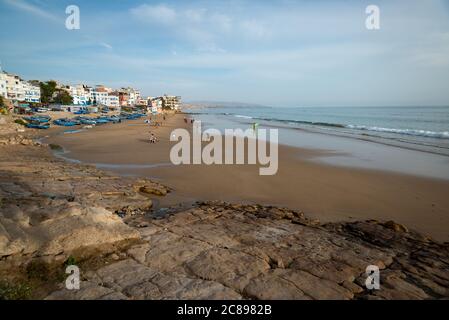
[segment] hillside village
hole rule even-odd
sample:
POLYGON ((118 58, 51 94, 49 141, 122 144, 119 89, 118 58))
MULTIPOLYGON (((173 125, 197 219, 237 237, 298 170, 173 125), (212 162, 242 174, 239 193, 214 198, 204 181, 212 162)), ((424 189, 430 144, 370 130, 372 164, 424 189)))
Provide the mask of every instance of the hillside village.
POLYGON ((28 81, 23 79, 18 75, 6 72, 0 70, 0 107, 7 111, 5 112, 13 111, 17 113, 26 113, 25 110, 40 108, 47 108, 55 110, 72 111, 76 111, 82 109, 92 112, 97 112, 103 109, 114 111, 119 111, 123 108, 129 108, 138 107, 154 114, 160 113, 164 110, 178 110, 181 104, 181 97, 168 95, 156 96, 142 96, 140 90, 131 87, 115 89, 102 85, 91 86, 84 84, 71 85, 52 80, 46 82, 42 82, 38 80, 32 80, 28 81))

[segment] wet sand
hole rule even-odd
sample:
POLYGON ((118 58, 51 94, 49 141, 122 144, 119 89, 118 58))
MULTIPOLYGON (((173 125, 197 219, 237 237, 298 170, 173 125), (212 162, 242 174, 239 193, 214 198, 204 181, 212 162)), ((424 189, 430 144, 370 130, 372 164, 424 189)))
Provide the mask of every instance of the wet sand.
POLYGON ((275 176, 259 176, 259 165, 185 165, 175 166, 170 164, 169 156, 170 148, 175 143, 168 140, 172 129, 183 127, 190 128, 190 124, 185 125, 182 114, 167 117, 162 127, 151 129, 160 141, 155 144, 148 143, 150 127, 143 123, 143 119, 116 124, 105 125, 81 132, 69 134, 54 134, 62 129, 50 130, 50 136, 46 142, 58 144, 70 151, 65 157, 93 164, 103 164, 104 168, 126 174, 139 175, 158 179, 165 184, 174 189, 173 194, 159 201, 162 206, 198 200, 222 200, 284 206, 304 211, 307 215, 325 221, 347 221, 371 219, 392 220, 429 235, 440 241, 449 241, 449 181, 379 171, 332 166, 314 161, 323 152, 279 145, 279 170, 275 176))

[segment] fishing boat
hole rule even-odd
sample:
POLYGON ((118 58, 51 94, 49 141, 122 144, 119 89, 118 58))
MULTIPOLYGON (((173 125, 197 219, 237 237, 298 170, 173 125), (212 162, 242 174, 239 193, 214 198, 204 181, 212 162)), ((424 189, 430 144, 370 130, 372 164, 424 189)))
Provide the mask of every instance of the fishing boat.
POLYGON ((37 107, 39 108, 34 108, 34 111, 39 113, 43 113, 48 111, 48 108, 42 107, 37 107))
POLYGON ((91 125, 95 125, 97 122, 95 120, 91 119, 82 119, 80 120, 81 124, 91 125))
POLYGON ((120 117, 116 116, 111 116, 109 117, 103 117, 106 119, 111 122, 116 123, 121 122, 121 121, 120 117))
POLYGON ((63 118, 62 119, 58 119, 53 121, 54 124, 61 126, 74 126, 79 124, 79 122, 74 121, 63 118))
POLYGON ((141 116, 140 114, 130 113, 128 114, 123 115, 127 118, 126 119, 130 120, 134 120, 140 118, 141 116))
POLYGON ((38 129, 49 129, 50 127, 50 126, 47 122, 46 124, 36 123, 28 123, 25 125, 27 128, 38 129))
POLYGON ((94 119, 86 117, 77 117, 73 119, 81 123, 82 124, 91 125, 95 125, 97 123, 94 119))
POLYGON ((48 123, 51 119, 49 116, 32 116, 28 117, 24 117, 23 119, 30 122, 44 123, 48 123))
POLYGON ((88 114, 89 112, 87 110, 81 109, 75 112, 74 113, 74 114, 79 115, 84 114, 88 114))
POLYGON ((104 124, 109 123, 109 120, 106 119, 102 117, 97 117, 99 118, 95 118, 96 124, 104 124))

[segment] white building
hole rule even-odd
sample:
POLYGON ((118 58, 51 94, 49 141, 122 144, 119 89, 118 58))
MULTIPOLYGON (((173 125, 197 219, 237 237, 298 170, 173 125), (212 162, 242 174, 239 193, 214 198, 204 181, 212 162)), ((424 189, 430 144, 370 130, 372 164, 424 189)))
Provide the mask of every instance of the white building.
POLYGON ((40 100, 41 94, 40 87, 33 84, 29 82, 23 80, 17 75, 11 74, 4 72, 0 69, 0 96, 7 98, 11 100, 18 101, 22 102, 22 101, 38 103, 40 100))
POLYGON ((90 93, 90 97, 93 104, 102 105, 106 105, 107 101, 107 98, 111 89, 105 87, 101 85, 97 85, 95 88, 91 88, 90 93))
POLYGON ((104 103, 107 107, 114 108, 118 108, 120 107, 119 98, 117 95, 107 95, 104 103))
POLYGON ((119 97, 117 93, 113 93, 113 89, 100 85, 99 85, 94 88, 88 88, 89 94, 90 94, 90 98, 92 103, 96 103, 98 105, 102 105, 113 108, 118 108, 120 105, 119 101, 119 97))
POLYGON ((24 94, 24 100, 27 102, 40 103, 41 93, 40 87, 26 81, 22 81, 23 88, 24 94))
POLYGON ((7 98, 6 80, 6 74, 4 73, 0 70, 0 96, 7 98))
POLYGON ((7 98, 13 100, 20 101, 24 101, 25 99, 25 95, 24 86, 19 76, 11 74, 6 73, 6 84, 7 98))
POLYGON ((97 104, 98 105, 102 104, 105 105, 106 103, 107 98, 108 94, 107 92, 99 92, 95 90, 91 92, 91 99, 93 104, 97 104))
POLYGON ((68 86, 67 88, 70 95, 72 96, 73 100, 73 104, 76 105, 86 106, 88 104, 90 96, 90 91, 85 89, 87 88, 86 87, 80 84, 79 85, 73 86, 68 86))
POLYGON ((114 92, 111 88, 105 87, 101 85, 97 85, 96 87, 91 87, 84 85, 80 84, 75 86, 67 86, 63 88, 72 96, 73 100, 73 105, 79 105, 83 106, 92 105, 100 105, 107 106, 113 108, 117 108, 120 106, 118 93, 114 92))
POLYGON ((121 88, 120 91, 126 93, 128 96, 128 101, 127 99, 128 106, 135 106, 140 99, 141 97, 140 91, 130 87, 126 88, 121 88))
POLYGON ((163 106, 162 102, 162 98, 160 97, 156 97, 151 99, 151 108, 153 113, 161 113, 162 111, 162 106, 163 106))

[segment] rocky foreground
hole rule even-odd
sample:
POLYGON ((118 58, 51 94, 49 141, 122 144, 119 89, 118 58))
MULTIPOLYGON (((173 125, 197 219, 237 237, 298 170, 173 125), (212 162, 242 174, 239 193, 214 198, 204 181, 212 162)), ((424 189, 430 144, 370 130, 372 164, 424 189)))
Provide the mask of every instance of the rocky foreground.
POLYGON ((0 299, 42 298, 47 299, 437 299, 449 297, 449 244, 442 244, 393 222, 365 221, 361 222, 324 224, 307 218, 302 212, 283 208, 215 202, 197 203, 188 207, 179 206, 165 211, 154 209, 155 199, 170 192, 168 188, 147 179, 118 177, 87 166, 67 163, 52 156, 50 148, 25 137, 0 138, 0 299), (81 270, 81 289, 76 291, 64 289, 64 267, 75 263, 81 270), (365 288, 365 270, 369 264, 380 267, 381 289, 370 291, 365 288))

